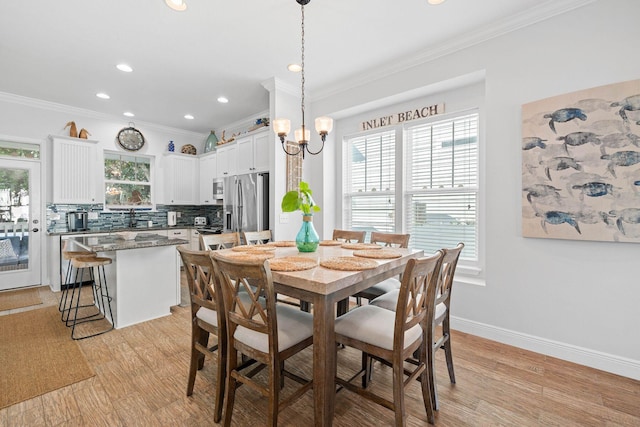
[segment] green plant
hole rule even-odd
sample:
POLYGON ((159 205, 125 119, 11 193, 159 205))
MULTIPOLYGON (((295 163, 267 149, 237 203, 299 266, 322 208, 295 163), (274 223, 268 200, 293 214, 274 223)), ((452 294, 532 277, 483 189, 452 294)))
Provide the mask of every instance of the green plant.
POLYGON ((309 187, 308 183, 301 181, 298 190, 293 190, 286 193, 283 197, 281 207, 283 212, 293 212, 297 210, 301 211, 306 215, 320 211, 320 207, 316 205, 312 197, 312 191, 309 187))

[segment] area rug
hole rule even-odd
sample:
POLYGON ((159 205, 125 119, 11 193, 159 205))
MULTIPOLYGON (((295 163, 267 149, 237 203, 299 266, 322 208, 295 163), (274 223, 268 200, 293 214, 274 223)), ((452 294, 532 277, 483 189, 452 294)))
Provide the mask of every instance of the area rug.
POLYGON ((95 375, 76 342, 71 339, 69 330, 61 321, 57 306, 53 306, 4 316, 0 316, 0 409, 86 379, 95 375))
POLYGON ((40 297, 38 288, 30 288, 28 289, 23 289, 11 291, 0 292, 0 311, 4 311, 19 308, 42 304, 42 301, 40 297))

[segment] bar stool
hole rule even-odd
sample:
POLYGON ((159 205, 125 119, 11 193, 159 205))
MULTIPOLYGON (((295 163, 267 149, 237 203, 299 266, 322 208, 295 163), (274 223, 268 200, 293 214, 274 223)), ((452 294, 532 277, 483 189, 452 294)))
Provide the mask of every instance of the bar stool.
MULTIPOLYGON (((58 308, 61 313, 61 320, 67 322, 69 311, 75 290, 75 282, 72 282, 73 276, 73 266, 71 260, 77 256, 98 256, 94 251, 71 251, 63 250, 62 253, 63 258, 68 261, 66 273, 64 282, 62 286, 62 293, 60 299, 58 308), (71 300, 67 303, 70 287, 72 291, 71 300)), ((66 248, 66 241, 65 246, 66 248)))
POLYGON ((76 278, 74 284, 74 294, 76 287, 78 291, 74 306, 73 292, 69 310, 69 318, 66 326, 72 326, 72 331, 71 335, 72 339, 77 340, 88 338, 108 332, 114 328, 113 311, 112 313, 111 302, 113 298, 109 295, 104 266, 112 263, 112 259, 107 257, 87 256, 76 256, 71 258, 72 265, 76 270, 76 278), (94 314, 78 317, 78 309, 88 305, 80 305, 82 284, 80 281, 85 268, 88 268, 90 273, 94 299, 94 304, 97 308, 98 312, 94 314), (110 323, 110 327, 88 335, 78 337, 75 333, 78 324, 106 319, 108 310, 108 319, 110 323), (71 319, 71 311, 74 310, 73 317, 71 319))

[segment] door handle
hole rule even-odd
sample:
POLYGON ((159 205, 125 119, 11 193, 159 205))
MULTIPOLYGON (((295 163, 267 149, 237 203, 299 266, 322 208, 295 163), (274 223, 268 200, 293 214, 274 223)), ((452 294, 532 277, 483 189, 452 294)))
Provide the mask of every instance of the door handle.
POLYGON ((40 230, 38 228, 34 228, 30 231, 34 232, 38 232, 40 230))

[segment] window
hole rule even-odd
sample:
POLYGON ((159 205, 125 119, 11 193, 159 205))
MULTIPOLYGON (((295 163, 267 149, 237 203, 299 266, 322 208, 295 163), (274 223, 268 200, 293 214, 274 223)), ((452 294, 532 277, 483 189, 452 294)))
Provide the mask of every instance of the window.
POLYGON ((461 258, 474 261, 478 260, 477 247, 478 149, 478 114, 474 113, 443 120, 407 127, 405 131, 406 149, 406 187, 404 193, 405 213, 405 231, 412 234, 412 244, 430 253, 444 247, 454 247, 459 241, 466 244, 461 258))
POLYGON ((344 227, 357 230, 411 233, 411 246, 431 253, 443 247, 453 247, 459 242, 466 243, 460 259, 470 264, 478 263, 478 160, 479 156, 478 133, 478 112, 472 111, 445 118, 435 117, 427 121, 390 127, 381 132, 345 138, 344 174, 345 180, 344 227), (402 168, 403 181, 397 182, 395 171, 402 168), (397 200, 396 195, 403 195, 397 200))
POLYGON ((350 229, 354 230, 394 232, 395 226, 395 157, 395 130, 383 132, 354 138, 347 141, 348 164, 345 182, 345 216, 350 229))
POLYGON ((104 168, 105 188, 105 206, 112 209, 133 208, 152 208, 152 158, 144 156, 135 156, 117 153, 105 152, 104 168))

